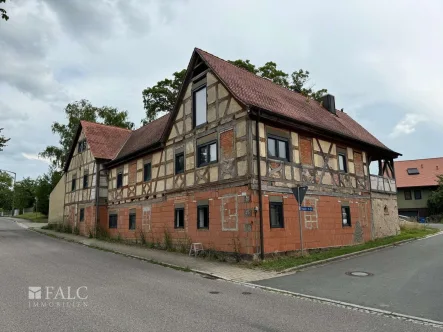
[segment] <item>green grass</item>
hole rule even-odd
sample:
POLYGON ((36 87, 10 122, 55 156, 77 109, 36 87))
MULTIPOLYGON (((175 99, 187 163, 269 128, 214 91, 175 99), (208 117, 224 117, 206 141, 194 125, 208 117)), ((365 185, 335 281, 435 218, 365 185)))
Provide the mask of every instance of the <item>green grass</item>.
POLYGON ((281 271, 290 268, 326 259, 335 257, 368 249, 382 246, 405 240, 419 238, 438 232, 439 229, 425 227, 417 228, 408 228, 402 227, 399 235, 373 240, 359 245, 335 248, 320 250, 312 250, 304 256, 284 256, 273 258, 251 263, 251 267, 257 267, 266 270, 281 271))
POLYGON ((39 222, 44 223, 48 222, 47 216, 44 215, 39 212, 35 213, 36 212, 28 212, 30 213, 25 213, 14 217, 24 219, 33 222, 39 222))

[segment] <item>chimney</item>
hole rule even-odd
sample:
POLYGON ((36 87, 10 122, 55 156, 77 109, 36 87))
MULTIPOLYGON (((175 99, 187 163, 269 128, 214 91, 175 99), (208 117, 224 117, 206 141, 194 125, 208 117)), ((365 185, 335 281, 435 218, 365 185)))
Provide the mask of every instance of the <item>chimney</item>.
POLYGON ((321 100, 323 107, 333 114, 336 114, 335 102, 335 98, 333 95, 329 94, 323 96, 321 100))

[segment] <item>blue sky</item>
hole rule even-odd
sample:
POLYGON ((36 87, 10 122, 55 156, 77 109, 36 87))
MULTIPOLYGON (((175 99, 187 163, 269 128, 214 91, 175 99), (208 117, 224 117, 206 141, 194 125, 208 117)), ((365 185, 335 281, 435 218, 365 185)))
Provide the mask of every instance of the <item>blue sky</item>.
POLYGON ((342 108, 390 148, 403 154, 402 160, 441 156, 440 143, 443 139, 443 97, 443 45, 441 41, 443 2, 436 0, 421 2, 402 0, 380 1, 279 1, 277 6, 275 1, 212 1, 172 0, 168 1, 116 0, 102 1, 15 0, 4 5, 11 19, 0 23, 0 128, 4 127, 4 134, 11 139, 9 146, 0 153, 0 169, 16 170, 19 179, 28 176, 35 177, 47 170, 48 162, 36 157, 47 145, 57 144, 58 139, 50 130, 52 121, 64 121, 64 107, 70 102, 84 98, 99 106, 113 106, 129 112, 131 120, 139 125, 144 115, 141 91, 186 66, 195 46, 226 59, 249 59, 258 66, 272 60, 288 73, 300 68, 311 71, 311 82, 317 88, 327 88, 336 98, 336 108, 342 108))

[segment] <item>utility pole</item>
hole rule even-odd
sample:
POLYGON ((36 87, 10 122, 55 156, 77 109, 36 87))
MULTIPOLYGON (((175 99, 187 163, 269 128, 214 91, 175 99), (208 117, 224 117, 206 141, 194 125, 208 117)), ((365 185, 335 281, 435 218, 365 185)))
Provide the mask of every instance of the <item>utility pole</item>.
POLYGON ((0 171, 6 172, 14 174, 14 181, 12 189, 13 187, 12 207, 12 212, 11 216, 13 217, 14 216, 14 212, 15 196, 15 190, 16 178, 16 174, 15 172, 6 170, 0 169, 0 171))

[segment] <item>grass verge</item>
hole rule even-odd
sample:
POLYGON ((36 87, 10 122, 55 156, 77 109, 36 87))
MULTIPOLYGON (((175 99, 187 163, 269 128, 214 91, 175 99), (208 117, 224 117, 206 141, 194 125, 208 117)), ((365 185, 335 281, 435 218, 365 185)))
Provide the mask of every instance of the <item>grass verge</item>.
POLYGON ((273 271, 281 271, 290 268, 343 255, 358 252, 364 250, 383 246, 406 240, 420 238, 432 234, 437 233, 439 229, 424 227, 414 228, 402 226, 401 231, 399 235, 378 239, 358 245, 320 250, 312 250, 305 254, 305 256, 281 256, 251 263, 251 267, 257 267, 264 270, 273 271))
POLYGON ((19 215, 15 216, 15 218, 18 218, 27 220, 33 222, 45 223, 49 221, 48 220, 47 216, 44 215, 39 212, 38 213, 32 212, 28 212, 30 213, 26 213, 19 215))

